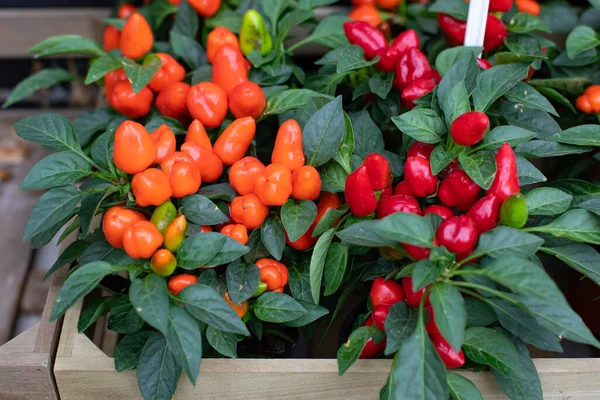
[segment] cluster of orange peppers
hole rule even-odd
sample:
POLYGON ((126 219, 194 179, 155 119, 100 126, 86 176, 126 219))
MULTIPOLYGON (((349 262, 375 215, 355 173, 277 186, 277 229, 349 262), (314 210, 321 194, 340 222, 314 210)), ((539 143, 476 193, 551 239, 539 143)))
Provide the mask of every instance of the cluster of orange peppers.
POLYGON ((585 90, 582 95, 577 98, 575 103, 578 109, 587 114, 600 113, 600 85, 592 85, 585 90))

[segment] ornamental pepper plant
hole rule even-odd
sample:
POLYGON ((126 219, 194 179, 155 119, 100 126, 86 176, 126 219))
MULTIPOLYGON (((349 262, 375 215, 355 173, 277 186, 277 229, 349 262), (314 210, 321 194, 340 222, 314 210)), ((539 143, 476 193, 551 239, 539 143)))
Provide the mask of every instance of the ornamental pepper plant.
MULTIPOLYGON (((77 54, 91 58, 85 81, 104 93, 107 106, 83 113, 73 121, 56 114, 33 115, 14 124, 19 137, 57 150, 34 166, 22 183, 22 189, 47 189, 31 213, 23 237, 39 249, 60 233, 58 242, 73 238, 48 273, 70 268, 50 317, 54 321, 87 296, 77 329, 82 332, 108 313, 108 328, 123 335, 114 353, 116 371, 135 369, 141 395, 146 399, 171 399, 183 372, 193 384, 197 382, 201 357, 287 357, 301 336, 316 343, 333 335, 341 375, 360 358, 389 358, 391 369, 380 393, 381 399, 482 399, 480 391, 461 371, 489 370, 504 393, 512 399, 543 399, 542 387, 527 347, 562 353, 562 339, 600 348, 599 342, 543 267, 553 261, 600 285, 599 182, 580 178, 597 163, 594 149, 600 146, 599 36, 589 22, 600 12, 592 7, 578 13, 555 4, 539 4, 535 1, 492 1, 482 48, 463 47, 468 3, 461 0, 420 1, 352 1, 353 8, 317 19, 315 8, 335 1, 238 1, 152 0, 144 5, 122 4, 106 22, 103 43, 72 35, 49 38, 30 49, 36 57, 77 54), (329 49, 313 59, 302 58, 300 50, 316 44, 329 49), (274 354, 264 346, 275 337, 285 350, 274 354), (567 34, 565 46, 548 38, 551 31, 567 34), (335 332, 329 329, 338 318, 350 329, 335 332), (343 312, 348 301, 358 305, 351 313, 343 312), (298 37, 297 24, 310 33, 298 37)), ((77 79, 65 70, 52 68, 40 71, 17 86, 3 106, 8 107, 43 88, 77 79)))

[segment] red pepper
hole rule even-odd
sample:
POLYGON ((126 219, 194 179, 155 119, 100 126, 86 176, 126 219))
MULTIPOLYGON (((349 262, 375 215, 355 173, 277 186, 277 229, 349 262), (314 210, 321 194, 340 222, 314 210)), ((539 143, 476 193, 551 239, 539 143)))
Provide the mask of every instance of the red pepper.
MULTIPOLYGON (((375 343, 372 338, 369 338, 366 343, 359 357, 360 359, 371 358, 379 354, 384 351, 386 344, 386 337, 378 343, 375 343)), ((373 318, 369 317, 363 326, 373 326, 373 318)))
POLYGON ((439 175, 440 178, 444 178, 455 172, 460 171, 461 171, 461 168, 459 163, 457 159, 453 159, 447 167, 442 170, 439 175))
POLYGON ((369 215, 375 211, 377 207, 377 199, 375 194, 373 191, 369 177, 367 167, 363 165, 349 175, 346 180, 345 187, 345 200, 353 214, 360 217, 369 215))
MULTIPOLYGON (((406 296, 406 304, 411 307, 418 307, 423 296, 426 290, 426 287, 422 288, 415 292, 413 286, 413 281, 412 277, 404 277, 402 280, 402 286, 405 292, 406 296)), ((429 298, 429 294, 424 303, 426 306, 430 303, 429 298)))
POLYGON ((431 79, 433 75, 431 67, 426 55, 416 48, 409 48, 405 53, 401 55, 395 70, 396 86, 401 91, 409 84, 419 79, 425 78, 431 79))
POLYGON ((397 49, 400 54, 403 54, 411 48, 416 48, 417 50, 420 46, 420 40, 416 31, 412 29, 409 29, 399 34, 393 41, 390 46, 391 47, 397 49))
POLYGON ((439 84, 440 83, 442 78, 438 70, 432 70, 432 75, 431 79, 437 84, 439 84))
POLYGON ((431 251, 429 248, 412 245, 406 244, 402 244, 403 247, 407 254, 413 259, 417 261, 422 259, 426 259, 430 257, 431 251))
POLYGON ((478 199, 480 191, 479 185, 472 180, 464 171, 458 171, 451 174, 445 179, 442 181, 438 190, 438 197, 444 204, 450 207, 455 207, 460 211, 467 211, 478 199))
POLYGON ((477 227, 474 221, 467 215, 462 215, 445 219, 440 225, 437 230, 436 235, 440 245, 444 246, 450 251, 456 254, 464 253, 472 249, 475 245, 477 241, 478 235, 477 227))
POLYGON ((373 59, 377 55, 379 51, 387 46, 387 42, 383 33, 368 23, 363 21, 350 21, 343 24, 346 36, 351 44, 357 45, 364 50, 365 58, 369 60, 373 59))
POLYGON ((427 215, 428 214, 436 214, 443 218, 444 219, 456 216, 455 215, 454 212, 449 208, 445 206, 441 205, 433 205, 426 207, 423 211, 423 216, 427 215))
POLYGON ((366 167, 368 172, 371 184, 373 190, 378 191, 383 189, 391 185, 393 179, 391 169, 388 160, 383 156, 376 153, 372 153, 365 158, 362 165, 366 167))
POLYGON ((394 71, 400 57, 404 53, 410 48, 419 48, 420 44, 419 38, 415 30, 410 29, 405 31, 398 35, 388 47, 380 50, 378 54, 381 58, 379 62, 376 65, 379 69, 386 72, 390 72, 394 71))
POLYGON ((456 143, 465 146, 472 146, 481 140, 489 129, 490 125, 489 119, 485 113, 478 111, 471 111, 462 114, 453 121, 450 127, 450 134, 456 143))
MULTIPOLYGON (((438 13, 438 23, 449 45, 454 46, 462 45, 464 41, 466 30, 466 21, 459 20, 449 15, 441 13, 438 13)), ((484 51, 491 51, 502 45, 504 40, 507 36, 507 31, 505 26, 500 19, 490 13, 487 18, 486 29, 484 40, 484 51)))
POLYGON ((394 191, 394 195, 405 195, 409 196, 414 197, 414 193, 411 190, 406 181, 401 181, 396 187, 394 191))
POLYGON ((462 348, 459 353, 456 353, 449 344, 442 336, 441 334, 435 334, 430 337, 432 342, 435 349, 447 368, 452 369, 460 367, 464 365, 465 359, 462 348))
POLYGON ((402 287, 400 284, 393 280, 386 280, 382 277, 379 277, 374 280, 369 296, 373 307, 377 307, 379 305, 392 305, 401 301, 404 301, 405 297, 402 287))
POLYGON ((390 311, 391 305, 379 305, 374 307, 372 315, 373 321, 373 325, 385 333, 385 321, 390 311))
POLYGON ((414 157, 420 157, 429 160, 432 152, 435 148, 435 145, 425 143, 417 141, 415 141, 410 147, 407 153, 407 158, 414 157))
POLYGON ((404 170, 405 180, 407 182, 410 189, 416 197, 425 197, 436 192, 438 180, 437 176, 433 175, 431 170, 430 163, 427 159, 419 157, 409 157, 406 161, 404 170))
POLYGON ((429 319, 426 325, 426 330, 429 335, 440 334, 439 328, 438 328, 436 323, 435 322, 433 308, 430 304, 424 307, 428 312, 429 314, 429 319))
POLYGON ((379 199, 381 200, 385 198, 390 197, 394 194, 392 189, 391 185, 386 187, 380 191, 379 199))
POLYGON ((477 63, 480 68, 484 70, 486 70, 492 68, 493 66, 488 60, 481 58, 477 58, 477 63))
POLYGON ((398 50, 390 46, 380 49, 377 53, 380 59, 375 66, 380 70, 386 72, 391 72, 395 70, 398 60, 401 54, 398 51, 398 50))
POLYGON ((405 195, 400 194, 388 197, 382 198, 379 202, 377 208, 377 218, 381 219, 391 214, 399 212, 412 213, 419 215, 421 215, 421 210, 417 201, 413 197, 405 195))
POLYGON ((401 97, 403 106, 411 108, 415 106, 413 102, 418 99, 431 92, 435 88, 436 84, 432 79, 419 79, 407 85, 402 92, 401 97))
POLYGON ((484 50, 489 52, 503 45, 504 39, 508 37, 507 29, 502 21, 497 17, 495 15, 489 14, 487 18, 486 30, 484 40, 484 50))
POLYGON ((489 12, 493 13, 500 12, 507 12, 511 9, 513 4, 513 0, 490 0, 489 5, 489 12))
POLYGON ((500 203, 502 203, 511 195, 520 191, 517 168, 516 157, 511 147, 508 143, 504 143, 498 151, 496 158, 497 172, 494 180, 491 186, 486 193, 495 195, 500 203))
POLYGON ((495 228, 499 223, 501 203, 497 199, 495 195, 486 195, 480 199, 472 206, 468 212, 468 214, 476 224, 479 235, 490 230, 495 228))

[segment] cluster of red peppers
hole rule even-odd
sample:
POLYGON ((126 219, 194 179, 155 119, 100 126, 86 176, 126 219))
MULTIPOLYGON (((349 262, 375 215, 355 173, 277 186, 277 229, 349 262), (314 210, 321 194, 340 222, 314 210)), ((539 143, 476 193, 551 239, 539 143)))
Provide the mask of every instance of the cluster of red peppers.
MULTIPOLYGON (((463 45, 466 32, 466 21, 461 20, 447 14, 442 13, 438 13, 438 24, 449 45, 454 46, 463 45)), ((502 21, 496 16, 492 14, 488 14, 487 19, 483 46, 485 51, 491 51, 497 48, 503 44, 504 40, 508 35, 506 27, 502 21)), ((491 7, 490 3, 490 12, 493 12, 491 7)))

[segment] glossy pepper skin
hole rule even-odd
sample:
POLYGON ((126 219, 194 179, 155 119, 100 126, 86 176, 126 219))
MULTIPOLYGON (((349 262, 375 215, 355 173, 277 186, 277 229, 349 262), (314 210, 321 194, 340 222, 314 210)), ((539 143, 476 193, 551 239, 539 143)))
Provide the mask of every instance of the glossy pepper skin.
POLYGON ((396 67, 395 74, 396 72, 396 87, 401 91, 411 83, 419 79, 428 79, 432 78, 433 74, 431 67, 426 55, 417 48, 409 48, 400 58, 396 67))
POLYGON ((228 100, 226 92, 222 88, 215 84, 210 82, 202 82, 191 87, 187 95, 187 106, 192 118, 199 120, 204 127, 213 128, 219 127, 225 118, 228 110, 228 100))
POLYGON ((377 29, 366 22, 362 21, 352 21, 350 22, 344 22, 344 28, 345 34, 351 44, 357 45, 362 48, 366 59, 370 60, 377 56, 379 51, 387 47, 387 43, 384 35, 377 29))
MULTIPOLYGON (((386 340, 385 338, 378 343, 375 343, 371 337, 366 342, 364 347, 359 357, 361 359, 371 358, 376 356, 384 351, 386 346, 386 340)), ((373 326, 374 322, 373 317, 369 317, 363 326, 373 326)))
POLYGON ((191 87, 187 83, 181 82, 175 82, 160 91, 156 97, 155 104, 162 115, 179 120, 183 120, 189 118, 189 115, 187 105, 187 96, 191 87))
POLYGON ((401 94, 401 98, 403 102, 403 105, 412 108, 415 106, 413 102, 424 96, 432 91, 436 87, 436 83, 431 79, 427 78, 418 79, 408 84, 404 89, 401 94))
POLYGON ((168 178, 161 170, 154 168, 149 168, 144 171, 135 175, 132 180, 131 186, 133 194, 138 205, 144 207, 152 205, 154 206, 158 206, 162 204, 171 197, 172 193, 168 178))
POLYGON ((472 206, 468 212, 469 217, 471 217, 476 224, 479 235, 483 234, 483 233, 493 229, 498 225, 500 216, 500 210, 501 204, 495 195, 488 194, 480 199, 472 206))
POLYGON ((507 12, 511 9, 513 4, 513 0, 490 0, 489 5, 489 13, 503 12, 507 12))
POLYGON ((174 152, 164 159, 160 165, 162 170, 166 176, 172 190, 172 197, 181 198, 197 192, 200 187, 202 181, 200 171, 193 159, 188 154, 181 152, 174 152))
POLYGON ((370 4, 364 4, 354 8, 348 15, 349 18, 355 21, 368 23, 371 27, 375 28, 379 26, 382 22, 382 18, 377 9, 374 5, 370 4))
POLYGON ((481 58, 477 58, 477 63, 479 67, 483 70, 486 70, 492 68, 493 66, 488 60, 481 58))
POLYGON ((244 158, 235 162, 229 170, 229 180, 230 184, 235 191, 242 196, 254 192, 254 183, 257 177, 263 174, 265 170, 264 164, 254 157, 244 157, 244 158))
POLYGON ((235 86, 229 97, 229 109, 236 118, 251 117, 255 119, 261 115, 266 106, 266 98, 262 89, 255 82, 248 81, 235 86))
POLYGON ((500 203, 503 203, 511 194, 518 193, 520 190, 517 167, 516 157, 511 147, 508 143, 504 143, 498 151, 496 157, 497 172, 494 181, 485 194, 489 194, 495 195, 500 203))
POLYGON ((237 161, 242 159, 245 155, 252 142, 256 131, 256 124, 254 119, 250 117, 238 118, 230 124, 218 138, 213 147, 214 153, 220 158, 224 165, 231 166, 237 161))
POLYGON ((248 303, 249 302, 245 301, 240 304, 236 304, 232 302, 229 292, 226 292, 223 297, 232 309, 235 311, 239 318, 243 318, 247 312, 248 310, 248 303))
POLYGON ((175 206, 171 200, 167 200, 156 208, 153 213, 151 217, 150 222, 154 224, 157 228, 162 235, 167 228, 173 221, 177 216, 177 210, 175 206))
POLYGON ((221 5, 221 0, 188 0, 188 2, 194 9, 198 14, 200 16, 204 18, 208 18, 215 15, 219 9, 221 5))
POLYGON ((123 244, 126 252, 131 258, 138 259, 149 259, 162 244, 163 242, 163 237, 155 226, 150 221, 138 221, 129 227, 125 232, 123 238, 123 244))
POLYGON ((471 146, 477 143, 482 139, 489 129, 490 126, 489 119, 485 113, 478 111, 471 111, 462 114, 451 123, 450 130, 450 134, 456 143, 465 146, 471 146))
MULTIPOLYGON (((424 287, 415 292, 414 290, 412 277, 403 277, 402 280, 402 285, 404 292, 406 296, 406 302, 408 306, 413 307, 419 307, 422 298, 427 288, 424 287)), ((425 306, 429 305, 429 297, 428 295, 424 302, 425 306)))
MULTIPOLYGON (((448 43, 452 46, 462 45, 464 41, 466 30, 466 21, 459 20, 449 15, 441 13, 438 13, 438 23, 448 43)), ((484 51, 491 51, 503 44, 503 40, 508 36, 506 28, 500 19, 491 14, 489 14, 487 18, 486 29, 484 40, 484 51)))
POLYGON ((123 81, 114 85, 110 93, 108 100, 110 105, 116 110, 129 118, 138 118, 147 115, 150 111, 154 98, 152 91, 148 87, 144 87, 141 91, 135 94, 129 81, 123 81))
POLYGON ((221 176, 223 172, 223 165, 220 159, 213 153, 211 149, 208 149, 195 142, 186 142, 181 147, 181 151, 191 157, 194 161, 200 172, 202 182, 213 182, 218 180, 221 176))
POLYGON ((281 206, 288 200, 292 193, 292 174, 290 170, 287 166, 280 164, 270 164, 265 168, 264 172, 255 179, 254 184, 254 191, 262 203, 267 206, 281 206))
POLYGON ((105 237, 112 247, 117 248, 123 248, 123 236, 126 230, 135 223, 139 221, 146 221, 146 217, 138 211, 123 208, 118 206, 115 206, 104 212, 102 229, 105 237))
POLYGON ((376 65, 381 71, 390 72, 394 71, 401 56, 403 54, 410 48, 419 48, 420 44, 420 41, 415 30, 410 29, 399 34, 392 42, 389 46, 379 50, 377 55, 381 57, 380 61, 376 65))
POLYGON ((186 217, 182 215, 174 219, 168 226, 165 230, 163 235, 164 239, 164 247, 174 253, 176 253, 185 237, 185 233, 187 228, 187 221, 186 217))
POLYGON ((439 328, 435 322, 433 307, 430 305, 423 307, 427 310, 429 317, 428 321, 425 327, 426 331, 429 335, 440 334, 439 328))
POLYGON ((524 227, 527 222, 528 216, 528 212, 525 197, 520 193, 515 193, 508 197, 501 206, 500 213, 500 220, 501 224, 507 226, 518 229, 524 227))
POLYGON ((421 216, 421 210, 417 201, 412 197, 400 194, 380 199, 380 200, 377 206, 377 218, 380 219, 397 212, 413 213, 421 216))
POLYGON ((438 191, 438 197, 446 206, 455 207, 460 211, 467 211, 477 200, 481 190, 478 184, 473 181, 464 171, 456 171, 445 178, 440 185, 438 191))
POLYGON ((535 0, 515 0, 516 5, 519 11, 520 12, 527 13, 538 17, 541 11, 541 7, 539 3, 535 0))
POLYGON ((256 261, 255 264, 260 270, 260 281, 267 284, 267 290, 272 291, 277 291, 282 292, 284 287, 288 282, 288 268, 282 263, 270 258, 263 258, 256 261))
POLYGON ((263 57, 273 49, 273 42, 270 34, 260 14, 256 10, 250 9, 244 13, 239 35, 241 52, 247 57, 252 51, 258 51, 263 57))
POLYGON ((175 152, 176 148, 176 139, 174 134, 167 124, 162 124, 154 131, 150 135, 151 139, 156 143, 157 150, 157 154, 155 159, 155 163, 160 163, 166 159, 170 155, 175 152))
POLYGON ((297 200, 314 200, 318 198, 322 188, 322 184, 319 172, 312 166, 306 165, 297 169, 292 172, 292 190, 291 197, 297 200))
POLYGON ((140 13, 133 13, 127 20, 121 32, 120 48, 123 55, 132 59, 136 59, 140 58, 146 54, 151 50, 154 43, 154 39, 151 27, 145 18, 140 13))
POLYGON ((169 250, 165 249, 160 249, 154 253, 151 259, 150 265, 150 269, 154 272, 161 276, 166 277, 172 275, 175 270, 177 266, 177 261, 174 255, 169 250))
POLYGON ((589 114, 596 113, 600 113, 600 85, 592 85, 585 90, 582 95, 577 98, 575 104, 578 109, 583 112, 589 114))
POLYGON ((306 159, 303 151, 302 142, 302 131, 300 126, 296 120, 290 119, 281 124, 278 130, 270 162, 285 165, 292 171, 304 166, 306 159))
POLYGON ((391 185, 393 180, 391 168, 387 159, 381 155, 376 153, 372 153, 366 156, 362 164, 367 168, 367 170, 372 189, 376 191, 379 191, 391 185))
POLYGON ((379 305, 392 305, 405 299, 405 295, 401 285, 393 280, 386 280, 382 277, 378 277, 373 282, 369 296, 373 307, 377 307, 379 305))
POLYGON ((113 159, 117 167, 128 174, 135 174, 143 171, 153 164, 157 153, 156 145, 148 133, 144 126, 133 121, 124 121, 117 129, 115 133, 113 159))
POLYGON ((456 254, 464 253, 473 249, 477 241, 478 235, 477 227, 474 221, 467 215, 462 215, 444 219, 440 225, 436 233, 436 237, 440 245, 445 247, 450 251, 456 254))
POLYGON ((118 49, 120 45, 120 41, 121 35, 120 31, 115 27, 109 24, 105 29, 103 35, 103 48, 105 52, 108 52, 115 49, 118 49))
POLYGON ((375 211, 377 207, 377 199, 370 182, 367 167, 363 165, 349 175, 348 176, 345 183, 345 191, 344 193, 346 202, 354 215, 361 217, 367 216, 375 211))
POLYGON ((373 325, 381 331, 385 332, 385 321, 390 311, 391 305, 379 305, 374 307, 372 315, 373 321, 373 325))
POLYGON ((215 54, 213 59, 212 78, 213 83, 221 87, 229 96, 235 87, 240 84, 248 81, 248 71, 244 57, 240 50, 229 44, 223 44, 215 54))
POLYGON ((190 274, 182 274, 180 275, 174 276, 170 278, 168 284, 168 288, 171 293, 176 296, 184 289, 189 286, 197 283, 198 276, 190 274))
POLYGON ((424 216, 428 214, 436 214, 443 218, 444 219, 455 216, 454 212, 449 208, 445 206, 441 205, 432 205, 423 209, 423 216, 424 216))
POLYGON ((495 15, 489 14, 487 18, 487 22, 485 35, 484 40, 484 51, 491 51, 503 45, 504 39, 508 37, 508 33, 506 28, 503 22, 497 17, 495 15))
POLYGON ((240 45, 237 36, 225 27, 219 26, 214 29, 208 34, 207 39, 207 43, 206 50, 208 62, 211 63, 216 53, 222 45, 227 44, 239 49, 240 45))
POLYGON ((117 14, 118 18, 122 19, 126 19, 127 18, 134 13, 137 9, 138 8, 134 5, 130 4, 122 4, 118 9, 117 14))
POLYGON ((104 78, 104 84, 107 101, 111 102, 112 93, 113 89, 118 82, 129 81, 123 68, 107 73, 104 78))
POLYGON ((434 145, 425 143, 417 141, 415 141, 410 147, 407 153, 407 158, 412 157, 420 157, 429 160, 432 152, 436 146, 434 145))
POLYGON ((425 197, 435 193, 437 189, 438 177, 432 174, 429 160, 421 157, 409 157, 406 161, 404 170, 405 180, 407 182, 408 186, 413 194, 418 197, 425 197))
POLYGON ((244 245, 248 242, 248 233, 247 229, 244 225, 240 224, 229 224, 221 229, 220 233, 225 235, 235 240, 244 245))
POLYGON ((443 337, 441 334, 435 334, 430 337, 432 342, 435 349, 447 368, 452 369, 458 368, 464 365, 465 359, 462 349, 457 354, 443 337))
POLYGON ((211 141, 201 121, 195 119, 189 126, 186 135, 185 139, 185 143, 192 142, 196 143, 202 147, 207 149, 211 151, 213 150, 211 141))
POLYGON ((181 82, 185 77, 185 68, 171 56, 166 53, 155 53, 161 59, 162 64, 154 76, 147 85, 155 92, 159 92, 164 89, 172 83, 181 82))
POLYGON ((245 195, 234 198, 231 204, 230 213, 232 220, 245 226, 249 229, 254 229, 262 225, 268 214, 269 210, 267 206, 261 203, 257 195, 253 193, 250 193, 245 195))
POLYGON ((429 248, 412 245, 404 243, 402 245, 404 249, 409 256, 416 261, 423 259, 429 258, 431 251, 429 248))

